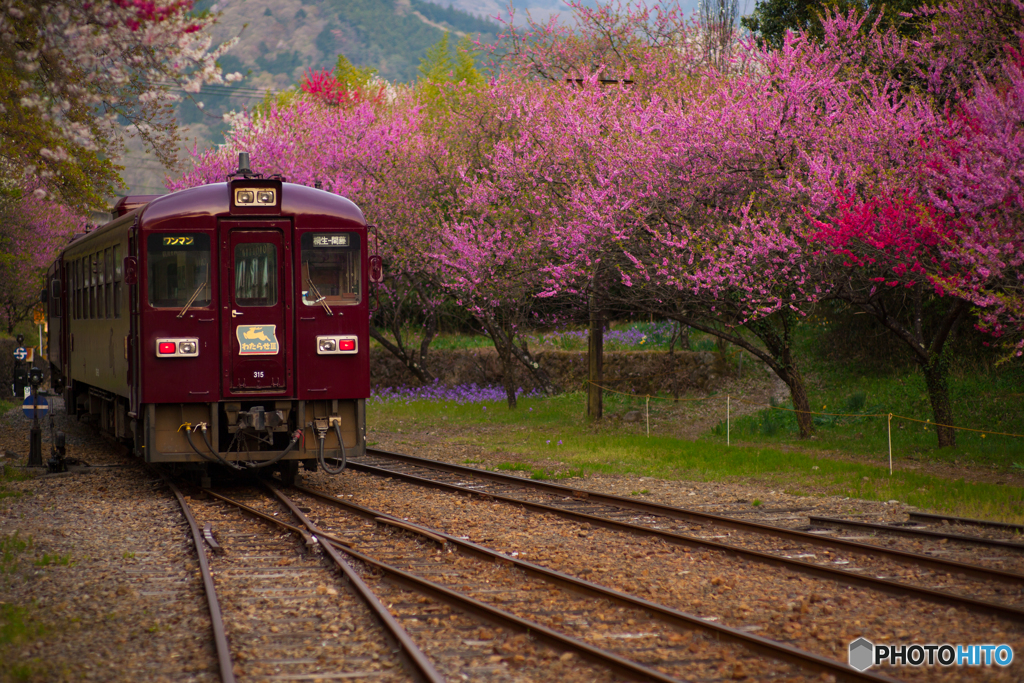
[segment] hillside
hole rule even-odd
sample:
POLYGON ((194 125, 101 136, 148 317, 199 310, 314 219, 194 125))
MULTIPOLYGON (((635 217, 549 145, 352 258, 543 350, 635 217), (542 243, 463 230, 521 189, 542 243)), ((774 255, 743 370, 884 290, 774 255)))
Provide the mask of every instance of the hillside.
MULTIPOLYGON (((354 65, 375 67, 382 77, 394 82, 415 81, 421 56, 449 30, 456 35, 472 34, 484 42, 493 42, 501 27, 485 18, 494 2, 475 3, 462 0, 460 7, 486 6, 479 13, 419 0, 223 0, 216 2, 202 0, 196 3, 196 10, 210 10, 221 14, 213 32, 216 44, 237 36, 240 42, 219 61, 225 72, 237 71, 246 75, 242 81, 228 87, 218 86, 206 87, 195 100, 183 99, 177 110, 182 127, 183 147, 204 149, 221 142, 226 128, 221 116, 228 111, 251 107, 269 91, 279 91, 295 85, 308 69, 332 69, 339 54, 344 54, 354 65)), ((166 170, 137 146, 131 148, 125 161, 124 179, 131 194, 163 192, 166 170)))

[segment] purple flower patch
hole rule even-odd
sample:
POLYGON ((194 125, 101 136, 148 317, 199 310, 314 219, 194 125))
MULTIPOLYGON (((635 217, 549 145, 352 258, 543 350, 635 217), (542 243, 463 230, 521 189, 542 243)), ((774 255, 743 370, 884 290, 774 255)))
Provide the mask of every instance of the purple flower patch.
MULTIPOLYGON (((449 386, 436 382, 432 385, 417 387, 392 387, 374 388, 369 401, 381 404, 396 402, 425 401, 450 402, 462 405, 472 403, 505 401, 507 397, 504 387, 498 386, 480 386, 472 384, 449 386)), ((541 395, 538 390, 527 391, 520 389, 517 396, 523 399, 541 395)))

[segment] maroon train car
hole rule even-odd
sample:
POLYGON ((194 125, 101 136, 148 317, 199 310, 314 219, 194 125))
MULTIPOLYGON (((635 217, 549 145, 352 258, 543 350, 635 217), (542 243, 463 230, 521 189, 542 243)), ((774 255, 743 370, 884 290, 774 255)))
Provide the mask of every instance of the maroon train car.
POLYGON ((126 197, 118 202, 111 222, 69 243, 49 271, 50 353, 54 386, 63 386, 68 413, 93 418, 101 431, 132 442, 136 455, 152 463, 216 463, 233 468, 271 467, 293 477, 300 461, 307 468, 339 472, 345 456, 362 454, 365 448, 365 400, 369 394, 367 229, 363 214, 353 202, 332 193, 249 172, 247 155, 240 155, 240 171, 225 181, 160 196, 126 197))

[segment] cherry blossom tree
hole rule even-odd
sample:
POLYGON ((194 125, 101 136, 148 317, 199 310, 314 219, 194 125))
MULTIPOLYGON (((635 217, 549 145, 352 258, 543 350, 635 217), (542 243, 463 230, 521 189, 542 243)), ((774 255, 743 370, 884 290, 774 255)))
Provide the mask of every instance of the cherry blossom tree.
MULTIPOLYGON (((976 35, 981 26, 967 20, 988 20, 986 11, 961 11, 960 6, 937 9, 932 38, 914 43, 890 31, 860 30, 864 24, 853 15, 824 20, 825 39, 820 47, 791 45, 797 71, 816 59, 837 64, 847 81, 844 91, 854 107, 841 118, 805 132, 802 153, 806 172, 791 175, 782 187, 806 197, 807 238, 823 267, 839 273, 833 294, 872 314, 913 352, 926 382, 940 446, 955 446, 955 421, 949 398, 946 344, 966 318, 971 307, 998 332, 1001 313, 1013 321, 1013 290, 1019 285, 1020 245, 1014 234, 1015 185, 1019 185, 1019 126, 1008 106, 1013 88, 994 90, 987 85, 999 58, 962 44, 963 35, 976 35), (967 21, 950 30, 953 17, 967 21), (1000 149, 992 145, 1002 135, 1000 149)), ((1014 78, 1003 66, 1004 82, 1014 78)))
POLYGON ((979 78, 969 99, 945 123, 945 128, 926 151, 924 184, 937 219, 946 226, 946 238, 942 245, 944 268, 929 268, 929 273, 941 288, 970 302, 980 310, 981 327, 1007 342, 1016 357, 1024 354, 1024 234, 1020 227, 1024 218, 1024 46, 1019 37, 1016 45, 1006 45, 1001 72, 979 78))
POLYGON ((215 18, 214 14, 193 12, 193 0, 101 0, 93 3, 64 0, 4 0, 0 6, 0 160, 5 176, 20 186, 79 209, 102 206, 106 196, 120 184, 117 164, 125 136, 140 136, 167 166, 174 163, 177 138, 172 103, 180 97, 171 87, 190 93, 198 92, 203 83, 220 83, 241 78, 241 74, 222 75, 215 60, 231 46, 231 41, 213 49, 207 30, 215 18))
POLYGON ((85 224, 84 218, 69 211, 63 206, 38 198, 32 193, 23 194, 17 191, 0 194, 0 319, 8 334, 12 334, 19 323, 30 318, 33 310, 40 300, 40 292, 44 285, 44 273, 62 247, 69 242, 74 233, 82 230, 85 224))

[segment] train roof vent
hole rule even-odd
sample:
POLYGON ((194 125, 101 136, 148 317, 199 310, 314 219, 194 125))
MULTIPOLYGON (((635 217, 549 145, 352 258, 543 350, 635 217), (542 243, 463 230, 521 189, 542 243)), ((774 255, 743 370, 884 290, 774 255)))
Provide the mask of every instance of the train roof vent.
POLYGON ((147 204, 163 195, 132 195, 123 197, 116 202, 111 213, 112 220, 118 218, 147 204))

